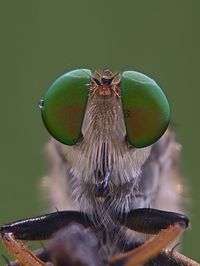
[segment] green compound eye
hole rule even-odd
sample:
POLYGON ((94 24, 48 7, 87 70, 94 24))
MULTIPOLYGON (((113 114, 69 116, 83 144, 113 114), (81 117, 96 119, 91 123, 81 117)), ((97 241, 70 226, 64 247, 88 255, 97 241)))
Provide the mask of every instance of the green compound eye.
POLYGON ((163 134, 167 128, 169 123, 170 117, 170 110, 168 101, 165 95, 161 89, 156 83, 156 82, 147 76, 141 73, 132 71, 126 71, 122 73, 121 85, 122 97, 122 105, 128 140, 130 144, 137 148, 142 148, 150 145, 157 141, 163 134))
POLYGON ((56 80, 49 88, 44 98, 40 103, 41 112, 43 121, 47 129, 52 136, 59 141, 67 145, 73 145, 77 142, 81 135, 81 129, 86 107, 89 92, 88 91, 88 84, 90 83, 91 75, 91 71, 87 69, 76 69, 78 70, 71 71, 63 75, 56 80))

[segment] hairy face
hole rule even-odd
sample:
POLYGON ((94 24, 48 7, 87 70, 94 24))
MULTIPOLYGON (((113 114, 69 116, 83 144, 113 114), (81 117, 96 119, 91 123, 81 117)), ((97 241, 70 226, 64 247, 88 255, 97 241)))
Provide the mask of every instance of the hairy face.
POLYGON ((126 129, 124 121, 124 116, 121 103, 120 92, 116 78, 109 84, 98 85, 98 89, 95 89, 96 83, 92 84, 83 123, 82 128, 82 138, 75 146, 68 146, 60 144, 68 166, 67 167, 70 177, 72 197, 76 202, 77 198, 80 204, 82 204, 84 209, 90 205, 94 206, 93 202, 101 202, 111 197, 119 206, 119 201, 124 201, 121 197, 132 195, 132 197, 137 190, 141 168, 147 159, 150 153, 151 147, 139 149, 133 148, 126 140, 126 129), (98 184, 101 184, 103 192, 101 194, 101 189, 98 190, 98 184), (105 185, 106 189, 102 186, 105 185))

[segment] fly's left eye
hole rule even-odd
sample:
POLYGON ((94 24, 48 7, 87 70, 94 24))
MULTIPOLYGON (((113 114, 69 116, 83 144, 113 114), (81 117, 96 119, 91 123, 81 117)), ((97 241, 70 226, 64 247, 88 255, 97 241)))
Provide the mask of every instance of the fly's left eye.
POLYGON ((130 144, 137 148, 142 148, 151 145, 161 137, 167 128, 169 123, 170 117, 170 110, 168 102, 166 97, 161 89, 154 80, 143 74, 138 72, 130 71, 125 71, 122 75, 121 83, 122 99, 122 105, 128 140, 130 144))
POLYGON ((88 91, 88 84, 90 83, 91 71, 87 69, 78 69, 69 72, 63 75, 54 82, 49 88, 46 94, 40 104, 42 117, 44 124, 49 132, 54 138, 63 143, 67 145, 73 145, 77 142, 80 137, 81 133, 81 129, 86 107, 89 92, 88 91))

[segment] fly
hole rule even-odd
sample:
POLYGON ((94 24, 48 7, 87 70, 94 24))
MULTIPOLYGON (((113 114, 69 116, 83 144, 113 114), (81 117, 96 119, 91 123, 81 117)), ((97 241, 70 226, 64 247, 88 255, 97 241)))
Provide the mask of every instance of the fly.
POLYGON ((3 242, 7 249, 23 265, 27 266, 58 265, 96 265, 130 266, 143 265, 189 265, 194 266, 199 264, 175 251, 168 252, 167 247, 175 241, 185 231, 189 224, 188 217, 181 213, 180 198, 178 194, 181 186, 181 180, 179 176, 179 164, 180 146, 176 141, 174 135, 168 127, 170 119, 170 110, 167 98, 157 83, 152 79, 141 73, 133 71, 126 71, 121 73, 105 70, 101 73, 97 71, 93 73, 87 69, 77 69, 64 74, 51 85, 40 104, 42 119, 46 128, 52 137, 48 146, 51 170, 48 176, 43 181, 50 193, 52 205, 58 208, 57 212, 21 220, 7 224, 1 227, 1 234, 3 242), (46 240, 50 240, 47 248, 34 255, 22 244, 21 240, 46 240))

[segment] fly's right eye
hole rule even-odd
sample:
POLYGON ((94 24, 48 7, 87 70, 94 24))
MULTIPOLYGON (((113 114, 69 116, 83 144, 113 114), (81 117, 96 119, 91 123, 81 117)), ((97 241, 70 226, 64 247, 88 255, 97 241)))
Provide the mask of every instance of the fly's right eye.
POLYGON ((161 89, 154 80, 143 74, 138 72, 132 71, 126 71, 122 73, 121 87, 122 93, 122 105, 128 140, 131 145, 137 148, 143 148, 153 144, 155 142, 161 137, 167 128, 169 123, 170 117, 170 109, 168 101, 165 95, 161 89))
POLYGON ((40 102, 41 113, 44 124, 47 129, 52 136, 60 142, 67 145, 73 145, 77 142, 81 135, 81 129, 86 107, 89 93, 88 87, 90 82, 91 76, 91 71, 87 69, 78 69, 69 72, 63 75, 56 80, 49 88, 44 97, 40 102))

